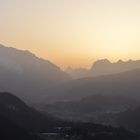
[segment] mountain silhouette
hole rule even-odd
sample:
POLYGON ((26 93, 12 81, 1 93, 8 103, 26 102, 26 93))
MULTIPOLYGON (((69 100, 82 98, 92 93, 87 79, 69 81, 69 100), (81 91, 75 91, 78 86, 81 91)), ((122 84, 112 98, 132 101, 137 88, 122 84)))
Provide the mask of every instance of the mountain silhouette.
POLYGON ((94 77, 98 76, 105 75, 115 74, 128 71, 140 68, 140 60, 130 60, 125 62, 121 60, 119 60, 119 61, 115 63, 111 63, 108 59, 102 59, 97 61, 92 65, 91 69, 83 69, 85 68, 75 69, 69 68, 65 71, 69 74, 75 79, 77 79, 87 77, 94 77))
POLYGON ((69 75, 64 72, 58 67, 52 63, 47 60, 45 60, 36 56, 28 51, 24 51, 9 47, 6 47, 2 45, 0 45, 0 90, 3 91, 7 91, 12 92, 19 97, 25 100, 26 101, 34 102, 35 100, 39 100, 39 98, 44 92, 49 87, 68 81, 70 79, 69 75))

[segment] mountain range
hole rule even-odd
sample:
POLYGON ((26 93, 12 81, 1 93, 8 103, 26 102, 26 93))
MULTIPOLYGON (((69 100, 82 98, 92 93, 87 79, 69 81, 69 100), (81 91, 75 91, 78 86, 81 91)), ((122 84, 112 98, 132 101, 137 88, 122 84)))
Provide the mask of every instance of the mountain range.
POLYGON ((64 136, 69 136, 69 139, 85 139, 89 140, 91 139, 98 140, 102 139, 119 140, 129 140, 139 139, 139 135, 129 131, 131 130, 140 132, 140 122, 139 124, 140 110, 139 108, 140 104, 140 85, 139 87, 140 79, 140 60, 134 61, 131 60, 126 62, 120 61, 113 63, 106 59, 95 62, 90 70, 82 69, 74 70, 70 68, 65 71, 61 70, 59 67, 47 60, 45 60, 36 56, 30 52, 0 45, 0 119, 0 138, 4 140, 8 140, 9 138, 14 139, 22 139, 20 140, 29 139, 34 139, 32 134, 39 134, 44 137, 49 131, 51 133, 56 132, 60 134, 62 139, 67 138, 64 136), (128 131, 122 128, 116 128, 109 126, 103 126, 107 124, 126 127, 130 130, 128 131), (99 123, 102 125, 96 125, 93 123, 99 123), (35 105, 36 109, 31 106, 35 105), (14 95, 10 94, 14 92, 14 95), (65 121, 61 119, 67 119, 65 121))
MULTIPOLYGON (((140 60, 134 61, 131 60, 127 62, 119 61, 116 63, 111 63, 106 59, 95 62, 90 70, 78 69, 84 73, 89 73, 81 77, 86 77, 77 80, 72 80, 70 75, 63 71, 57 66, 49 61, 38 57, 28 51, 19 50, 17 49, 0 45, 0 91, 8 91, 13 93, 25 101, 29 103, 34 103, 41 102, 42 100, 51 102, 53 100, 79 100, 84 97, 94 94, 94 95, 99 94, 112 94, 117 95, 125 94, 130 95, 135 94, 133 95, 139 96, 138 92, 139 88, 138 83, 140 79, 139 76, 140 71, 138 70, 140 67, 140 60)), ((77 77, 79 72, 76 72, 77 77)))
POLYGON ((120 73, 140 68, 140 60, 131 60, 124 62, 126 61, 119 60, 119 61, 115 63, 111 63, 108 59, 102 59, 97 61, 92 65, 93 66, 89 69, 81 68, 77 69, 73 69, 70 67, 67 68, 66 71, 73 79, 78 79, 88 77, 95 77, 103 75, 107 75, 120 73))

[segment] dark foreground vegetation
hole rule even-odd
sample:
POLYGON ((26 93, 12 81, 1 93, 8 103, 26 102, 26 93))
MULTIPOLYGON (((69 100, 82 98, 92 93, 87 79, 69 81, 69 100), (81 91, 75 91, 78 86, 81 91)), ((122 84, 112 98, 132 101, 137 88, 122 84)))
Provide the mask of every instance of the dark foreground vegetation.
POLYGON ((88 123, 74 123, 69 127, 65 127, 61 129, 57 132, 59 133, 61 137, 68 139, 75 140, 137 140, 139 139, 139 135, 135 133, 130 132, 120 127, 121 128, 114 128, 110 126, 105 126, 96 124, 88 123))

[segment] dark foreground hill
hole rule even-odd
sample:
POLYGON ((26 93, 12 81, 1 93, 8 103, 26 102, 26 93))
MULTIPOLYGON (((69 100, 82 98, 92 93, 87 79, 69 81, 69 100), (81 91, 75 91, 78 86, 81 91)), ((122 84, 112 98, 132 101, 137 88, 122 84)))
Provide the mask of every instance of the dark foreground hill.
MULTIPOLYGON (((114 128, 110 126, 106 126, 89 123, 81 123, 65 122, 59 121, 59 124, 53 117, 44 115, 33 109, 29 107, 23 102, 18 98, 8 93, 0 93, 0 139, 5 140, 10 140, 8 139, 17 140, 36 140, 36 136, 34 139, 32 134, 36 135, 41 136, 41 138, 52 139, 53 137, 47 138, 49 137, 46 138, 46 134, 57 134, 57 137, 55 137, 55 140, 60 139, 70 140, 68 139, 76 140, 92 140, 90 139, 97 140, 139 140, 139 135, 121 128, 114 128), (51 129, 54 128, 56 129, 51 129)), ((40 138, 37 139, 38 140, 40 140, 40 138)))
POLYGON ((139 107, 135 109, 130 109, 126 111, 121 113, 118 115, 117 114, 117 118, 115 122, 117 124, 127 128, 133 130, 140 132, 140 107, 139 107))
POLYGON ((27 106, 25 103, 15 96, 14 96, 9 93, 0 93, 0 116, 5 116, 3 117, 7 118, 16 124, 27 130, 35 132, 38 132, 50 130, 51 128, 57 126, 60 122, 55 118, 48 114, 45 115, 32 108, 27 106))
POLYGON ((8 119, 4 117, 0 116, 0 139, 3 140, 37 140, 37 137, 30 134, 30 132, 29 132, 23 128, 14 123, 8 119))

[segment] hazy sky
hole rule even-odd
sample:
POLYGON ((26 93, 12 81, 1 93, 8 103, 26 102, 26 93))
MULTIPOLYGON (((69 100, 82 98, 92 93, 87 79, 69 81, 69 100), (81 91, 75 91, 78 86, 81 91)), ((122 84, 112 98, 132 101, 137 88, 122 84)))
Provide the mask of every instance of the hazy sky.
POLYGON ((43 57, 50 60, 60 66, 64 68, 68 66, 78 67, 80 66, 85 67, 89 67, 95 60, 103 58, 108 58, 113 61, 120 59, 128 60, 129 59, 140 59, 140 0, 0 0, 0 43, 22 49, 27 49, 35 53, 39 56, 43 57))

